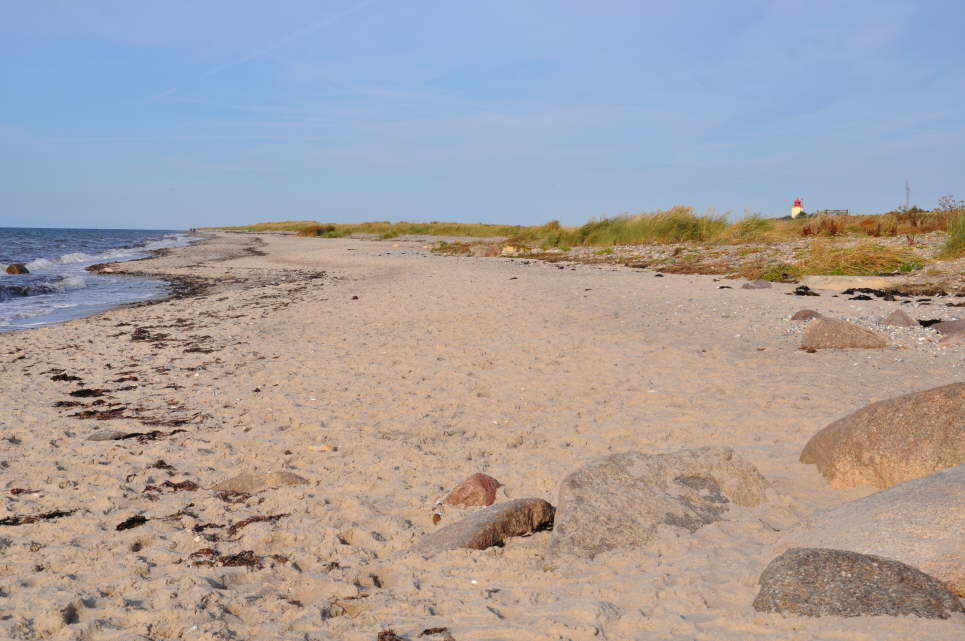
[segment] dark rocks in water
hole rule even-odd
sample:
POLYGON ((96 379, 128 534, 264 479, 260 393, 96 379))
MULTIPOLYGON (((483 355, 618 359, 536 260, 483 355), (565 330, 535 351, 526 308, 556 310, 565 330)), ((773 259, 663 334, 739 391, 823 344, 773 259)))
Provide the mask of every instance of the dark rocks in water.
POLYGON ((20 263, 14 263, 7 266, 5 270, 7 274, 15 275, 26 274, 30 273, 26 266, 20 263))
POLYGON ((767 483, 755 467, 728 448, 705 447, 664 454, 649 454, 633 451, 615 454, 592 461, 566 476, 560 484, 558 507, 549 554, 570 554, 587 558, 612 550, 638 549, 650 543, 660 527, 667 526, 691 533, 707 524, 722 520, 733 504, 741 506, 756 506, 764 501, 767 483))
POLYGON ((942 582, 908 565, 886 558, 847 551, 822 548, 792 548, 770 562, 758 581, 762 587, 753 604, 756 611, 807 616, 893 616, 912 615, 924 618, 946 619, 956 613, 965 613, 961 602, 946 589, 942 582))
POLYGON ((428 555, 447 550, 462 548, 482 550, 503 543, 507 538, 525 535, 554 524, 555 508, 545 500, 534 498, 526 498, 497 504, 480 510, 457 522, 426 535, 414 548, 417 553, 428 555))
POLYGON ((790 320, 795 321, 802 321, 811 320, 819 318, 823 318, 823 315, 818 312, 814 310, 808 309, 802 309, 792 315, 790 320))
POLYGON ((793 294, 799 296, 819 296, 821 295, 812 290, 807 285, 802 285, 797 287, 793 290, 793 294))
POLYGON ((866 328, 844 321, 825 317, 816 320, 808 325, 802 338, 801 349, 809 350, 853 348, 883 348, 887 346, 887 342, 881 335, 866 328))

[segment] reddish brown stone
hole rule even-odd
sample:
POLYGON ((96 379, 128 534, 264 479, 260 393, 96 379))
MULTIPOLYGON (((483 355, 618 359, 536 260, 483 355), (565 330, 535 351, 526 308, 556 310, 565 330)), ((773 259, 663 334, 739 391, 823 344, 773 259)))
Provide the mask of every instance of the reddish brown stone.
POLYGON ((497 489, 503 485, 493 477, 477 472, 468 478, 450 492, 444 499, 444 504, 464 507, 489 506, 494 503, 497 489))

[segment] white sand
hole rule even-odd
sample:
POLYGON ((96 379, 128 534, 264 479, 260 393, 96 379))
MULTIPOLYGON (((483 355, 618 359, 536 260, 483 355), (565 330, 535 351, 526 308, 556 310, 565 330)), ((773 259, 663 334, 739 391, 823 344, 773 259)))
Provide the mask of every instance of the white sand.
MULTIPOLYGON (((866 495, 872 489, 834 490, 796 457, 812 433, 868 402, 965 379, 963 347, 803 353, 788 317, 803 306, 841 317, 885 315, 895 303, 787 296, 790 286, 747 292, 737 282, 608 267, 559 268, 546 262, 430 256, 421 244, 231 235, 154 260, 125 264, 125 268, 220 278, 223 284, 203 296, 114 311, 55 327, 0 335, 0 493, 4 517, 77 509, 61 519, 0 528, 0 639, 374 639, 384 627, 413 640, 425 628, 446 626, 457 641, 566 639, 833 640, 963 639, 965 616, 937 622, 910 618, 785 618, 753 611, 756 582, 782 532, 813 511, 866 495), (650 548, 547 568, 542 557, 550 533, 512 540, 502 549, 451 552, 427 560, 403 553, 432 525, 431 512, 446 489, 479 470, 504 482, 500 500, 533 496, 555 502, 557 484, 566 473, 599 454, 628 449, 656 452, 704 445, 729 445, 758 466, 774 486, 769 504, 680 538, 666 536, 650 548), (138 419, 84 420, 68 416, 81 408, 54 408, 55 401, 94 401, 66 395, 78 387, 113 389, 103 400, 123 404, 127 416, 192 419, 181 427, 143 425, 138 419), (207 488, 244 470, 287 470, 310 480, 308 484, 268 490, 229 504, 207 488), (187 557, 201 548, 289 557, 289 563, 267 560, 263 569, 191 566, 187 557), (187 431, 153 441, 87 441, 86 436, 100 429, 187 431), (204 524, 229 525, 252 516, 289 514, 273 522, 255 522, 231 535, 223 528, 191 529, 204 524), (142 492, 165 481, 196 481, 197 491, 142 492), (170 342, 131 341, 135 327, 169 335, 170 342), (83 378, 83 383, 50 381, 54 367, 83 378), (119 532, 116 525, 139 513, 152 520, 119 532), (65 624, 62 609, 73 604, 77 621, 65 624), (160 459, 175 467, 173 474, 148 466, 160 459), (253 244, 267 255, 238 252, 253 244), (184 353, 190 345, 214 351, 184 353)), ((458 518, 460 510, 449 508, 441 525, 458 518)))

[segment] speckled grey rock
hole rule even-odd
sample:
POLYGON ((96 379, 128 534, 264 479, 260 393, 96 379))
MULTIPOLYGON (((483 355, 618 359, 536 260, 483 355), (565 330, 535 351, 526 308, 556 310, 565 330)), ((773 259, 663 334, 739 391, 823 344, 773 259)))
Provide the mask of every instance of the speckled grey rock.
POLYGON ((943 581, 954 594, 965 597, 965 512, 965 464, 918 479, 912 480, 815 514, 798 528, 789 532, 780 540, 776 551, 801 546, 825 547, 881 556, 911 565, 943 581))
POLYGON ((723 520, 732 503, 742 506, 754 506, 764 502, 767 482, 753 465, 739 457, 729 448, 708 447, 658 455, 633 452, 616 454, 596 460, 568 475, 561 483, 555 524, 549 550, 550 554, 571 554, 588 558, 609 550, 638 548, 651 542, 659 527, 668 527, 691 533, 707 524, 723 520))
POLYGON ((772 287, 772 283, 768 281, 764 280, 754 280, 743 284, 741 287, 743 289, 766 289, 772 287))
POLYGON ((553 524, 555 508, 545 500, 534 498, 527 498, 501 503, 479 510, 452 524, 444 527, 423 537, 415 547, 414 551, 426 556, 443 551, 460 548, 483 549, 500 544, 507 538, 524 535, 553 524))
POLYGON ((277 471, 264 473, 254 472, 245 472, 219 483, 212 488, 216 491, 225 491, 251 494, 268 488, 304 484, 308 482, 305 478, 286 471, 277 471))
POLYGON ((121 440, 129 433, 121 431, 109 429, 105 429, 94 432, 85 439, 91 441, 121 440))
POLYGON ((907 327, 918 327, 919 323, 912 317, 902 309, 897 309, 882 319, 881 323, 886 326, 907 327))
POLYGON ((959 600, 947 590, 940 581, 911 566, 889 559, 847 551, 821 548, 793 548, 771 561, 758 580, 762 588, 752 604, 757 611, 808 616, 890 616, 913 615, 920 617, 945 619, 957 613, 965 612, 959 600))
POLYGON ((832 487, 841 488, 869 485, 882 488, 965 463, 965 382, 948 385, 912 393, 868 405, 832 423, 814 435, 805 446, 800 456, 801 463, 814 463, 832 487))
POLYGON ((965 332, 965 319, 961 320, 944 321, 933 325, 930 328, 942 334, 947 335, 965 332))
POLYGON ((808 325, 802 337, 801 348, 808 350, 854 348, 883 348, 888 344, 885 338, 879 334, 861 326, 841 320, 822 317, 815 320, 808 325))
POLYGON ((804 321, 816 319, 823 318, 823 315, 818 312, 814 310, 808 309, 802 309, 797 312, 791 316, 791 321, 804 321))

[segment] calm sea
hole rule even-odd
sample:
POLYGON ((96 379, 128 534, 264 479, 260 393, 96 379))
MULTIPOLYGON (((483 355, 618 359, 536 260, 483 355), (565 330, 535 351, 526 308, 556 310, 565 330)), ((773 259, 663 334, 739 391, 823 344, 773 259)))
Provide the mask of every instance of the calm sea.
POLYGON ((0 332, 38 327, 85 316, 128 303, 163 297, 167 290, 165 282, 151 279, 96 274, 85 271, 85 267, 98 263, 130 260, 148 256, 152 250, 188 245, 194 239, 189 233, 172 230, 115 230, 24 228, 0 228, 0 332), (6 267, 12 263, 23 263, 30 274, 6 275, 6 267))

